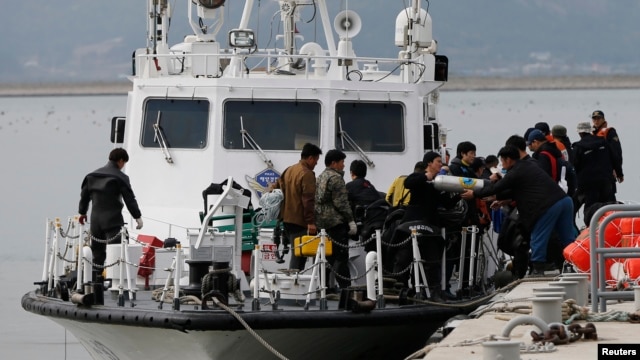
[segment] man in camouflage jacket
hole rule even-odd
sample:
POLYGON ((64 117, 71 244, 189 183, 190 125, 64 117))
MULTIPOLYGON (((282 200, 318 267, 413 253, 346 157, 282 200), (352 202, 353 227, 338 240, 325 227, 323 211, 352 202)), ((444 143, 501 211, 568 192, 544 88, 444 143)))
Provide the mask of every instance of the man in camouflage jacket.
POLYGON ((348 245, 349 235, 354 235, 357 231, 349 201, 344 178, 344 161, 346 156, 342 151, 334 149, 328 151, 325 157, 326 168, 319 176, 316 182, 315 205, 315 217, 317 229, 324 229, 333 242, 333 253, 327 259, 336 276, 337 281, 341 289, 349 287, 351 283, 348 264, 349 252, 348 245))

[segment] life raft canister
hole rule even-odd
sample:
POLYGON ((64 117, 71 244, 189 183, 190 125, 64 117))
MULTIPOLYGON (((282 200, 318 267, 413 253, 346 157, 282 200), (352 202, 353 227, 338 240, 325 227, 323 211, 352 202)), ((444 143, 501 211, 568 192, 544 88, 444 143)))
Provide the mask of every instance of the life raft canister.
POLYGON ((154 236, 146 235, 138 235, 137 239, 142 243, 147 244, 142 250, 142 255, 139 261, 139 266, 137 274, 141 277, 145 279, 145 289, 149 289, 149 279, 153 272, 155 268, 155 248, 163 248, 163 241, 154 236))
MULTIPOLYGON (((604 230, 604 237, 605 247, 640 247, 640 218, 617 218, 608 223, 604 230)), ((563 254, 566 260, 573 264, 576 269, 581 272, 590 272, 590 231, 587 227, 578 236, 574 242, 569 245, 563 250, 563 254)), ((631 279, 636 279, 640 277, 640 259, 634 258, 627 259, 615 258, 605 258, 606 280, 611 281, 616 281, 626 276, 631 279)), ((601 217, 599 223, 613 212, 609 211, 601 217)))

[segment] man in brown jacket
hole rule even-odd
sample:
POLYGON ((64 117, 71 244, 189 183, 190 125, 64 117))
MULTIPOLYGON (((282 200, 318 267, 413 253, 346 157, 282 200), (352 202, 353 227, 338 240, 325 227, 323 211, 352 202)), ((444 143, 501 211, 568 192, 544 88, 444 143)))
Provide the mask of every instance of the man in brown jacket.
MULTIPOLYGON (((284 225, 290 244, 293 244, 295 238, 303 235, 315 235, 317 231, 315 223, 314 210, 315 203, 316 181, 315 173, 313 171, 317 164, 322 151, 318 146, 307 142, 303 147, 301 154, 301 160, 297 163, 287 168, 277 182, 276 187, 282 190, 284 197, 281 207, 280 216, 284 225)), ((303 270, 306 262, 306 257, 297 257, 292 254, 289 268, 294 269, 303 270)))

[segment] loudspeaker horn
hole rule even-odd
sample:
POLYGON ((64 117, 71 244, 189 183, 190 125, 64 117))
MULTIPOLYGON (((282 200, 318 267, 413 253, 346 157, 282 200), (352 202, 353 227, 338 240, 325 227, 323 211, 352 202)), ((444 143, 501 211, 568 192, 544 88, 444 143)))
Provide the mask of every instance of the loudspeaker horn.
POLYGON ((362 27, 362 22, 360 16, 356 12, 349 10, 345 10, 337 14, 334 20, 334 28, 337 33, 341 39, 352 38, 356 36, 360 31, 362 27))

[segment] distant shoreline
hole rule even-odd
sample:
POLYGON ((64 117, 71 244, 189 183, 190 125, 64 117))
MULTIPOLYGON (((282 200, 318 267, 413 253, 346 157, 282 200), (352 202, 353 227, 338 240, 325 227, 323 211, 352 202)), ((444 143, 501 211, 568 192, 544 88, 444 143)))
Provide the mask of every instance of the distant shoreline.
MULTIPOLYGON (((613 76, 570 76, 548 77, 462 77, 450 76, 449 81, 442 87, 440 91, 494 91, 517 90, 559 90, 582 89, 640 89, 640 75, 617 75, 613 76)), ((58 96, 81 95, 126 95, 131 88, 131 84, 128 80, 118 82, 57 83, 29 84, 0 84, 0 97, 27 96, 58 96)))

